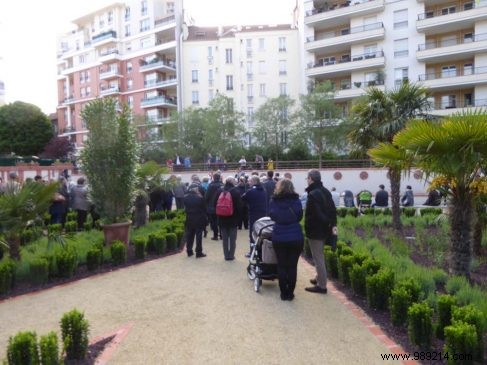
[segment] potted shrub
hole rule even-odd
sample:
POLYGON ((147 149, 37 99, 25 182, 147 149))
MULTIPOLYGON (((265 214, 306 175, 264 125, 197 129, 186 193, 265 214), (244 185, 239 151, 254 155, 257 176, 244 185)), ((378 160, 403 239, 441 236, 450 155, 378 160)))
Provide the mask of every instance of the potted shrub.
POLYGON ((128 244, 129 238, 130 216, 135 194, 137 179, 136 173, 139 149, 134 129, 131 123, 130 109, 125 104, 120 111, 116 100, 109 98, 102 98, 91 102, 82 110, 82 116, 90 132, 81 155, 83 170, 88 179, 90 190, 90 196, 103 225, 106 245, 115 240, 119 240, 128 244))

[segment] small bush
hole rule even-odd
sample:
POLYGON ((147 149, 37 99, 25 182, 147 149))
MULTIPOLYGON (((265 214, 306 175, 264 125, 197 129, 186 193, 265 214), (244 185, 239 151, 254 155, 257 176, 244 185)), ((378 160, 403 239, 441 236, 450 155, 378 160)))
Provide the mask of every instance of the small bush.
POLYGON ((30 269, 29 274, 29 280, 32 284, 36 285, 40 285, 44 284, 48 281, 49 275, 49 263, 47 259, 40 257, 32 259, 29 264, 30 269))
POLYGON ((358 217, 359 210, 357 209, 359 208, 354 207, 352 208, 344 208, 348 211, 346 211, 346 215, 349 215, 354 217, 358 217))
POLYGON ((40 256, 40 257, 44 259, 48 262, 48 266, 49 278, 52 278, 57 276, 57 268, 55 255, 52 253, 48 253, 50 254, 44 254, 40 256))
POLYGON ((87 321, 84 317, 84 314, 75 309, 64 314, 61 320, 61 326, 62 340, 64 345, 64 349, 66 353, 66 358, 69 360, 75 359, 76 360, 83 360, 86 356, 88 348, 88 341, 89 325, 87 321))
POLYGON ((430 207, 426 208, 421 208, 420 210, 421 216, 428 215, 436 215, 436 216, 441 214, 442 213, 442 209, 440 208, 435 208, 430 207))
POLYGON ((111 245, 110 250, 112 260, 112 264, 116 266, 120 265, 126 262, 127 258, 127 251, 126 247, 124 243, 120 241, 113 241, 111 245))
POLYGON ((168 220, 172 220, 172 219, 176 218, 177 214, 177 212, 175 211, 167 211, 166 215, 168 220))
POLYGON ((98 269, 101 265, 103 261, 103 250, 96 246, 93 246, 87 253, 86 258, 86 262, 87 268, 89 271, 93 271, 98 269))
POLYGON ((166 233, 167 250, 170 251, 174 251, 177 247, 177 237, 175 233, 168 233, 167 235, 166 233))
POLYGON ((459 290, 466 286, 470 286, 470 285, 465 277, 461 276, 452 276, 447 280, 445 290, 446 288, 447 293, 451 294, 452 295, 456 294, 459 290))
POLYGON ((91 222, 85 222, 83 228, 85 231, 89 231, 92 230, 93 227, 93 223, 91 222))
POLYGON ((461 307, 453 307, 452 312, 452 323, 455 325, 460 322, 463 322, 474 326, 476 331, 477 339, 477 348, 473 353, 476 360, 482 362, 483 358, 483 334, 485 330, 485 325, 483 316, 481 311, 476 308, 472 305, 461 307))
POLYGON ((378 261, 374 259, 370 258, 367 258, 362 264, 366 270, 368 276, 369 274, 370 276, 376 274, 381 268, 381 263, 378 261))
POLYGON ((133 239, 133 242, 135 250, 135 257, 138 259, 144 259, 146 255, 146 250, 147 240, 141 237, 133 239))
POLYGON ((347 208, 341 207, 336 209, 337 215, 337 216, 342 218, 346 216, 347 214, 347 208))
POLYGON ((355 293, 362 296, 366 296, 366 285, 367 269, 363 266, 355 263, 350 269, 349 272, 350 279, 352 288, 355 293))
POLYGON ((16 266, 13 260, 7 259, 0 262, 0 295, 8 293, 13 288, 15 279, 15 274, 16 266))
POLYGON ((77 266, 77 255, 75 249, 71 247, 67 247, 60 250, 55 253, 55 259, 57 268, 57 272, 58 276, 65 278, 70 278, 74 273, 77 266))
POLYGON ((59 365, 60 363, 59 354, 59 350, 57 334, 55 332, 51 332, 46 335, 41 336, 39 343, 40 350, 41 360, 42 365, 59 365))
POLYGON ((28 228, 29 229, 25 229, 21 234, 21 243, 24 245, 33 241, 34 240, 36 235, 32 229, 28 228))
POLYGON ((426 302, 421 303, 415 303, 410 306, 407 313, 408 325, 408 333, 410 341, 424 350, 430 349, 433 329, 432 324, 432 316, 433 312, 426 302))
POLYGON ((76 222, 77 220, 77 213, 76 211, 72 211, 68 213, 66 217, 66 221, 69 222, 76 222))
POLYGON ((330 277, 334 278, 338 278, 338 260, 337 253, 333 251, 331 247, 329 246, 325 246, 324 251, 326 268, 330 277))
POLYGON ((62 231, 62 225, 60 224, 51 224, 47 226, 48 231, 50 234, 59 233, 59 235, 62 231))
POLYGON ((352 255, 343 255, 338 258, 338 274, 339 278, 344 284, 349 286, 351 283, 350 284, 350 279, 349 270, 353 265, 355 263, 354 258, 352 255))
POLYGON ((391 320, 394 326, 401 326, 406 322, 408 309, 411 303, 411 295, 406 288, 402 287, 397 287, 392 290, 391 295, 390 302, 391 320))
POLYGON ((158 233, 150 234, 149 236, 147 244, 147 251, 154 254, 161 255, 165 253, 166 249, 166 234, 162 232, 156 232, 158 233))
POLYGON ((444 339, 444 328, 451 324, 452 315, 452 311, 453 307, 457 304, 456 298, 450 295, 440 295, 437 302, 438 314, 438 321, 436 329, 436 336, 440 339, 444 339))
POLYGON ((407 217, 414 217, 416 212, 416 208, 410 207, 406 207, 402 208, 402 213, 407 217))
POLYGON ((373 208, 367 208, 363 209, 363 214, 366 215, 375 215, 375 211, 377 211, 373 208))
POLYGON ((42 215, 42 219, 43 221, 45 226, 47 227, 49 224, 51 220, 51 215, 49 213, 45 213, 42 215))
POLYGON ((39 352, 37 345, 37 334, 34 332, 18 332, 14 337, 10 337, 8 342, 7 353, 7 359, 9 365, 22 365, 29 364, 36 365, 40 364, 39 352))
POLYGON ((77 231, 77 222, 75 221, 68 221, 67 223, 66 221, 64 228, 66 233, 72 233, 77 231))
POLYGON ((388 302, 392 289, 394 285, 394 274, 389 268, 384 268, 380 270, 374 275, 366 277, 366 287, 367 301, 370 307, 378 309, 387 309, 388 302))
POLYGON ((445 342, 444 353, 455 354, 459 357, 457 361, 452 355, 448 360, 448 364, 473 364, 473 355, 478 348, 478 338, 476 332, 475 326, 462 322, 458 322, 453 325, 448 326, 444 328, 445 342), (469 360, 468 355, 472 355, 469 360))
POLYGON ((338 252, 338 256, 353 256, 354 252, 353 251, 350 247, 346 246, 339 251, 338 252))
POLYGON ((386 209, 385 207, 382 211, 382 214, 385 216, 390 216, 392 215, 392 211, 391 209, 387 207, 386 209))
POLYGON ((175 233, 177 237, 177 247, 182 247, 183 243, 184 235, 184 229, 182 228, 177 228, 175 231, 175 233))

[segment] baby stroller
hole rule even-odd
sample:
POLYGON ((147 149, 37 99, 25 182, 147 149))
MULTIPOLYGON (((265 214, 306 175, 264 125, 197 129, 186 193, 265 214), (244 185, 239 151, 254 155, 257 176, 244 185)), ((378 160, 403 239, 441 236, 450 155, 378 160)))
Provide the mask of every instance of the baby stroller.
POLYGON ((274 222, 268 217, 263 217, 255 222, 252 230, 252 234, 255 242, 252 246, 251 253, 249 260, 249 264, 247 268, 247 272, 248 278, 254 282, 254 290, 258 293, 262 284, 262 280, 273 280, 278 278, 277 271, 277 259, 271 241, 274 222))

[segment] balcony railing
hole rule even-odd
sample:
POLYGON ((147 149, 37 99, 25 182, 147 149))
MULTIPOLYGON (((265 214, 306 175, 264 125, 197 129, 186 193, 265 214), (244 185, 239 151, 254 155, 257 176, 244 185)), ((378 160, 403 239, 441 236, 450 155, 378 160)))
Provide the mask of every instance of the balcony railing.
POLYGON ((145 106, 161 104, 167 104, 176 106, 177 102, 176 98, 170 98, 162 95, 162 96, 151 97, 145 98, 141 100, 141 106, 145 106))
POLYGON ((354 62, 361 61, 365 59, 370 59, 384 57, 384 53, 381 49, 381 51, 371 52, 365 54, 349 56, 347 57, 342 57, 342 58, 338 60, 330 58, 329 60, 325 62, 322 60, 315 64, 310 63, 308 64, 308 68, 313 68, 332 65, 343 63, 354 62))
POLYGON ((319 8, 315 8, 311 10, 306 11, 305 16, 311 16, 316 14, 323 13, 347 7, 361 4, 373 0, 354 0, 352 4, 352 1, 345 1, 341 3, 337 3, 332 5, 328 5, 325 1, 325 6, 319 8))
POLYGON ((101 95, 105 95, 113 93, 118 93, 120 90, 118 86, 113 86, 115 87, 110 87, 105 89, 101 89, 100 92, 101 95))
POLYGON ((175 21, 175 16, 173 15, 171 16, 170 16, 155 20, 154 25, 156 27, 165 25, 175 21))
POLYGON ((476 100, 459 98, 455 100, 454 100, 435 102, 433 107, 437 110, 451 109, 471 107, 487 107, 487 99, 474 99, 476 100))
POLYGON ((165 66, 171 68, 176 68, 176 63, 173 61, 165 60, 161 60, 156 58, 150 62, 149 63, 145 61, 141 60, 140 63, 140 70, 151 69, 151 68, 165 66))
POLYGON ((351 28, 343 29, 339 31, 331 32, 327 32, 326 35, 315 39, 315 36, 307 37, 306 41, 307 43, 311 42, 325 39, 329 39, 341 36, 352 34, 359 33, 371 30, 379 29, 384 27, 382 22, 377 22, 379 23, 373 23, 351 28))
POLYGON ((113 68, 115 69, 111 69, 100 71, 99 75, 100 77, 104 77, 113 75, 117 75, 119 72, 118 68, 113 68))
POLYGON ((67 126, 63 128, 59 131, 62 133, 69 133, 76 132, 76 128, 73 126, 67 126))
POLYGON ((104 40, 117 37, 117 33, 115 31, 111 30, 111 31, 104 32, 92 37, 92 43, 95 43, 100 42, 104 40))
POLYGON ((174 77, 164 80, 148 80, 144 81, 144 86, 147 87, 162 87, 172 83, 176 82, 176 77, 174 77))
POLYGON ((466 44, 474 42, 484 41, 487 40, 487 33, 483 33, 481 34, 473 34, 467 37, 457 37, 454 39, 431 41, 424 44, 418 44, 418 50, 420 51, 433 49, 445 47, 453 46, 461 44, 466 44))
POLYGON ((437 72, 430 73, 419 75, 418 78, 419 81, 433 80, 438 79, 448 78, 478 74, 487 74, 487 67, 478 67, 476 68, 471 68, 442 70, 437 72))
POLYGON ((99 53, 100 57, 107 56, 113 54, 117 54, 120 52, 116 49, 111 49, 113 50, 109 50, 102 52, 99 53))
POLYGON ((449 8, 454 5, 436 11, 432 10, 424 13, 418 14, 418 20, 422 20, 429 19, 442 16, 450 15, 455 13, 459 13, 481 7, 487 6, 487 1, 485 0, 475 1, 470 1, 466 3, 462 4, 455 4, 455 11, 449 11, 449 8))

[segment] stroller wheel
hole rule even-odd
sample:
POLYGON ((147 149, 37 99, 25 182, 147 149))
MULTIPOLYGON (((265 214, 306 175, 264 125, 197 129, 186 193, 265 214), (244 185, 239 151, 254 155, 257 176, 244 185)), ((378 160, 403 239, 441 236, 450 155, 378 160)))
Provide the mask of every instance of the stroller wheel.
POLYGON ((256 277, 255 266, 250 264, 249 264, 247 268, 247 273, 249 280, 254 280, 256 277))
POLYGON ((259 292, 260 288, 262 284, 262 280, 258 278, 255 278, 254 281, 254 288, 255 292, 259 292))

